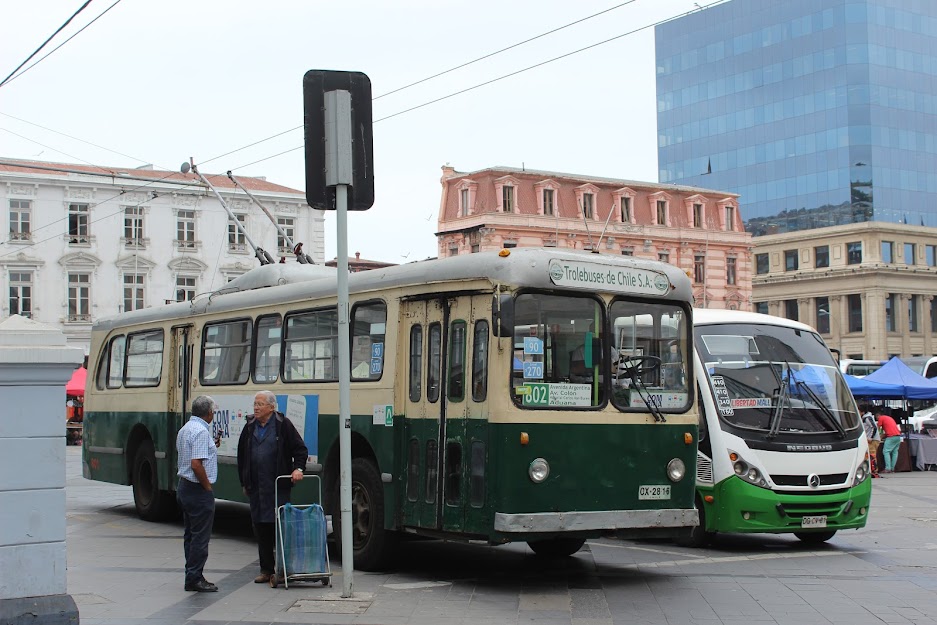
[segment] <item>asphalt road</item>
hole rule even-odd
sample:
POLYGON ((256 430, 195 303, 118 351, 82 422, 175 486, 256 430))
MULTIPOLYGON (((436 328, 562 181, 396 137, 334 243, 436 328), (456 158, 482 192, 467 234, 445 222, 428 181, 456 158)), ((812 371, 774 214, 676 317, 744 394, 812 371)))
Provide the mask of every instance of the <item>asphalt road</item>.
POLYGON ((493 547, 433 541, 409 542, 395 568, 382 574, 354 572, 354 598, 341 600, 341 562, 333 560, 333 588, 314 586, 273 589, 251 582, 259 569, 246 505, 219 502, 205 577, 219 585, 220 593, 184 593, 181 523, 150 524, 136 518, 130 488, 87 481, 80 476, 80 447, 67 447, 67 519, 68 591, 78 604, 81 624, 137 625, 310 623, 403 625, 528 624, 556 625, 775 623, 801 625, 820 623, 937 623, 937 472, 896 473, 875 481, 870 526, 836 535, 825 548, 809 548, 792 536, 722 536, 709 549, 685 549, 664 541, 593 540, 574 556, 558 561, 544 561, 522 544, 493 547))

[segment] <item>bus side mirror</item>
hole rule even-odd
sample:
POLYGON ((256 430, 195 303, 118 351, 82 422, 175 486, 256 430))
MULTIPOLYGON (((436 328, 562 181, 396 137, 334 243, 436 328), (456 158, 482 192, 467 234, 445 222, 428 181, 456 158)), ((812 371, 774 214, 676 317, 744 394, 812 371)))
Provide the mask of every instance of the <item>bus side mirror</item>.
POLYGON ((513 337, 514 325, 514 300, 512 295, 507 294, 493 296, 492 308, 493 330, 494 335, 500 337, 513 337))

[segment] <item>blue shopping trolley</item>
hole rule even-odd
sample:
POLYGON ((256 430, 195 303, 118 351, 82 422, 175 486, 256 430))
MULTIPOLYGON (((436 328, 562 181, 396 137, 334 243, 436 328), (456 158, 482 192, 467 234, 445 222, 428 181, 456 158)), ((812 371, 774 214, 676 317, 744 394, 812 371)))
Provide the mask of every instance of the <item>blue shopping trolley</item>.
MULTIPOLYGON (((322 498, 321 478, 317 475, 304 475, 306 479, 316 479, 318 485, 319 503, 304 505, 295 505, 288 503, 280 506, 275 493, 276 526, 275 533, 276 569, 270 580, 270 585, 275 588, 281 581, 286 589, 292 582, 320 582, 324 586, 331 586, 331 574, 327 548, 327 521, 321 504, 322 498)), ((290 475, 276 477, 278 482, 283 479, 291 479, 290 475)))

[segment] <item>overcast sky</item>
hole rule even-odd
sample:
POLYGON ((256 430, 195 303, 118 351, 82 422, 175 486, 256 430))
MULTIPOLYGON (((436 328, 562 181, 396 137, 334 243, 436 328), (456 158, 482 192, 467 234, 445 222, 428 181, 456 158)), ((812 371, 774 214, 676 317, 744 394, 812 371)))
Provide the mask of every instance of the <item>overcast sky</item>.
MULTIPOLYGON (((290 0, 121 0, 112 10, 34 68, 0 89, 0 156, 130 167, 147 163, 173 171, 191 155, 204 172, 265 176, 274 182, 304 190, 304 155, 301 149, 248 165, 303 144, 301 129, 206 163, 217 156, 303 124, 302 77, 308 69, 358 70, 370 75, 374 97, 620 4, 622 0, 411 0, 337 1, 290 0), (94 143, 121 155, 45 130, 10 116, 94 143)), ((657 182, 654 34, 653 27, 374 125, 376 200, 373 209, 349 216, 349 254, 395 263, 435 256, 441 168, 446 163, 464 172, 500 165, 657 182)), ((414 87, 374 100, 375 120, 694 9, 696 3, 682 0, 634 0, 602 15, 414 87)), ((84 0, 31 0, 3 3, 4 36, 0 40, 0 79, 6 76, 75 11, 84 0)), ((113 4, 114 0, 95 0, 34 59, 39 58, 113 4)), ((326 259, 336 255, 335 219, 326 218, 326 259)))

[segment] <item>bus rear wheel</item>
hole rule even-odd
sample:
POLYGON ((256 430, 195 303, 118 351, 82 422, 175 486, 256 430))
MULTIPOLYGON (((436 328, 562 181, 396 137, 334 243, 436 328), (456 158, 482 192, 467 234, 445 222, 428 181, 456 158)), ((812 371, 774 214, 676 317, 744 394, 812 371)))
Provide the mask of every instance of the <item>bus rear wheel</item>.
POLYGON ((807 544, 820 544, 828 541, 836 534, 836 530, 821 532, 795 532, 795 535, 798 539, 807 544))
POLYGON ((571 556, 580 550, 585 543, 585 539, 566 537, 532 541, 528 541, 528 545, 534 553, 539 556, 555 558, 571 556))
MULTIPOLYGON (((372 461, 364 458, 354 458, 352 462, 351 509, 352 542, 355 568, 366 571, 382 570, 392 552, 394 541, 391 533, 384 529, 384 492, 380 474, 372 461)), ((342 545, 341 484, 337 483, 334 499, 333 528, 336 551, 340 556, 342 545)))
POLYGON ((175 511, 174 501, 171 494, 159 490, 155 453, 152 441, 147 439, 140 444, 134 457, 132 468, 132 484, 135 507, 140 518, 147 521, 161 521, 172 517, 175 511))

